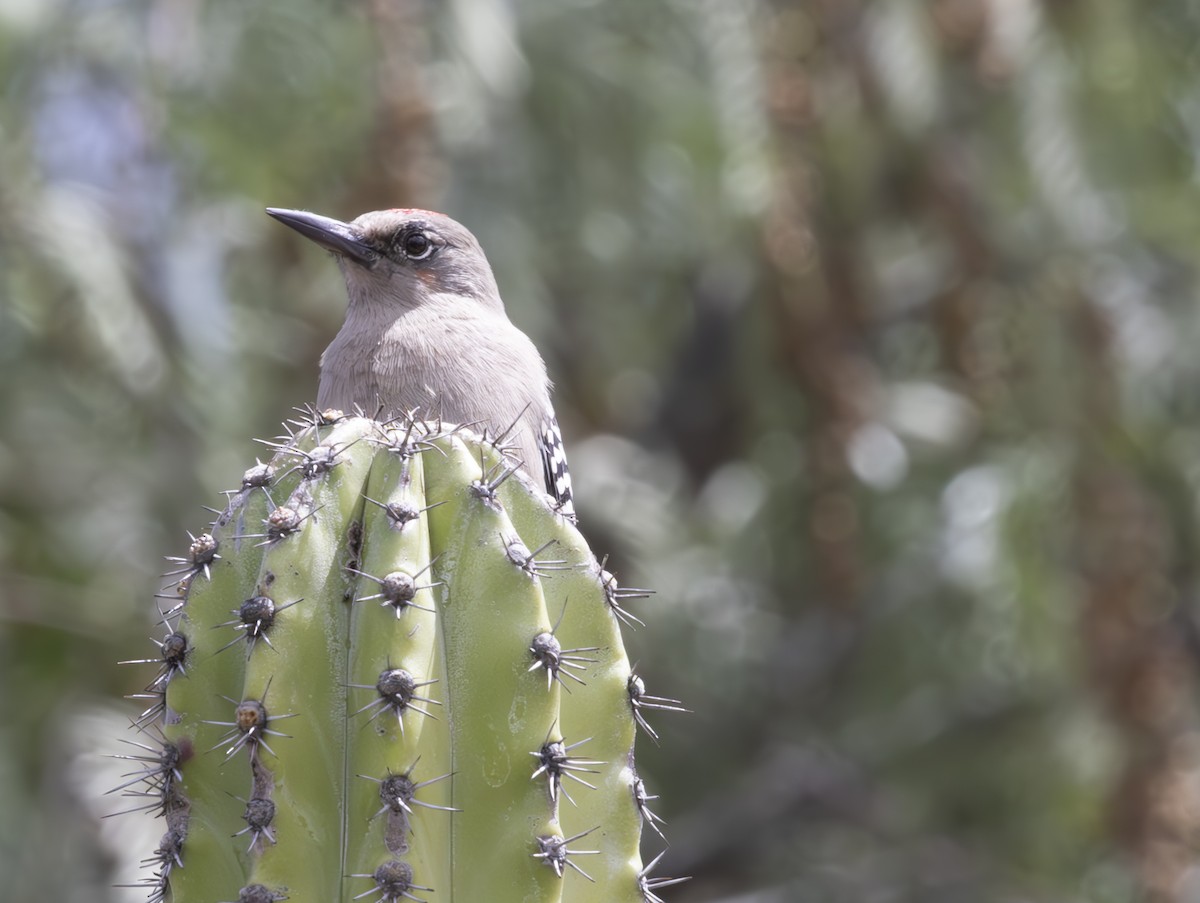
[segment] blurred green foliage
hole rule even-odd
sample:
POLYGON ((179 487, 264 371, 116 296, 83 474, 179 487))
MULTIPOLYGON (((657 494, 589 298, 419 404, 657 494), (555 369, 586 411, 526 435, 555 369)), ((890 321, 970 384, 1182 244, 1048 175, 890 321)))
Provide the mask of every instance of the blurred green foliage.
POLYGON ((548 357, 578 489, 583 528, 626 583, 656 588, 630 648, 653 693, 684 698, 694 715, 654 718, 663 743, 639 750, 639 765, 670 826, 664 873, 696 876, 663 894, 677 901, 1190 900, 1200 893, 1200 733, 1197 729, 1196 493, 1200 486, 1200 319, 1197 298, 1200 13, 1186 0, 846 0, 475 0, 330 3, 319 0, 0 0, 0 801, 0 899, 137 900, 135 864, 152 851, 158 828, 99 816, 139 802, 97 796, 123 768, 108 761, 146 674, 114 662, 148 654, 161 556, 176 554, 254 457, 291 408, 313 398, 317 360, 344 311, 337 268, 262 215, 263 206, 303 207, 347 218, 372 207, 434 205, 470 225, 488 251, 512 316, 548 357))

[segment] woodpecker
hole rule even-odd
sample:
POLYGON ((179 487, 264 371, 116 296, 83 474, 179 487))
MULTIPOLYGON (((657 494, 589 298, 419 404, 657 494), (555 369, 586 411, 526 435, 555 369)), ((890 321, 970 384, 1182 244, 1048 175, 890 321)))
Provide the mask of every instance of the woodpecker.
POLYGON ((571 482, 559 427, 552 407, 546 367, 533 342, 509 321, 492 270, 478 241, 467 228, 444 214, 416 209, 394 209, 366 213, 349 223, 305 211, 267 208, 268 214, 334 254, 345 280, 349 303, 344 325, 322 355, 317 408, 361 409, 387 417, 418 410, 452 423, 469 424, 514 448, 526 472, 544 476, 545 486, 563 514, 574 518, 571 482))

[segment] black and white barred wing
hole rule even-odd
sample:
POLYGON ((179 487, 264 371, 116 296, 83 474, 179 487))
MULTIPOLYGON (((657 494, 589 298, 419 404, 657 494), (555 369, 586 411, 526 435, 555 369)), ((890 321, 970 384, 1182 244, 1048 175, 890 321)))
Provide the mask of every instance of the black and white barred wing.
POLYGON ((540 447, 547 491, 555 498, 560 512, 569 517, 575 517, 571 479, 561 432, 556 418, 552 413, 543 421, 540 437, 540 447))

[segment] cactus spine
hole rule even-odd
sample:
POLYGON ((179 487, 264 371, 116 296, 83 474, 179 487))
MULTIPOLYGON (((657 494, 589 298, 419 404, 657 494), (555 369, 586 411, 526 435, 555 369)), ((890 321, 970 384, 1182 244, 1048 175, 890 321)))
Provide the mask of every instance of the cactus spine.
POLYGON ((160 741, 142 759, 145 794, 168 826, 146 882, 151 898, 184 903, 377 900, 564 901, 571 903, 652 903, 668 880, 647 878, 638 847, 644 820, 660 831, 632 763, 635 732, 644 707, 678 709, 676 701, 646 696, 626 657, 620 635, 621 593, 577 532, 498 450, 466 433, 408 420, 386 424, 327 411, 302 425, 266 464, 250 470, 209 533, 198 537, 174 574, 159 674, 147 690, 154 703, 135 724, 160 741))

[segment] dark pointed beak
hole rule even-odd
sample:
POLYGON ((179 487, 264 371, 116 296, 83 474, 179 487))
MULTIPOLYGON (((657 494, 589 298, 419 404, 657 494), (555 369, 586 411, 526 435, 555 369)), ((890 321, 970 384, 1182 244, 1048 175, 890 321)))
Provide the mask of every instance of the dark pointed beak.
POLYGON ((362 234, 350 224, 310 212, 276 208, 267 208, 266 213, 330 251, 365 266, 373 264, 379 255, 365 240, 362 234))

